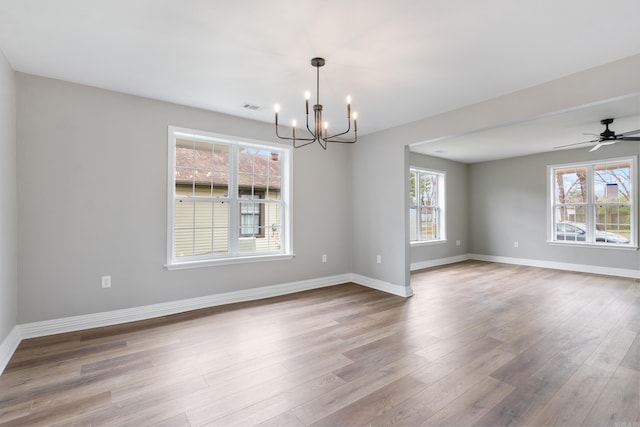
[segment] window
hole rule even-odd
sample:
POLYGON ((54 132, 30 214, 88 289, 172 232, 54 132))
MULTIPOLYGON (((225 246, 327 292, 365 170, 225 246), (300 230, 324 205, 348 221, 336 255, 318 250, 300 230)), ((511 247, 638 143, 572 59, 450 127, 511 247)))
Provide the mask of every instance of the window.
POLYGON ((260 203, 251 202, 252 199, 264 199, 264 193, 260 192, 256 192, 253 194, 249 191, 240 190, 240 200, 241 198, 240 211, 241 216, 240 219, 240 232, 242 236, 247 236, 264 237, 264 205, 260 203))
POLYGON ((185 129, 169 127, 168 234, 167 267, 174 267, 248 261, 291 256, 290 244, 289 180, 290 148, 282 146, 264 145, 255 141, 185 129))
POLYGON ((637 168, 635 158, 628 158, 589 163, 580 163, 554 166, 550 166, 550 209, 549 240, 553 242, 593 245, 634 247, 637 243, 637 188, 635 188, 637 168))
POLYGON ((446 240, 445 230, 444 191, 445 176, 443 172, 440 172, 410 168, 410 204, 409 208, 410 226, 410 242, 413 243, 435 241, 442 241, 446 240))

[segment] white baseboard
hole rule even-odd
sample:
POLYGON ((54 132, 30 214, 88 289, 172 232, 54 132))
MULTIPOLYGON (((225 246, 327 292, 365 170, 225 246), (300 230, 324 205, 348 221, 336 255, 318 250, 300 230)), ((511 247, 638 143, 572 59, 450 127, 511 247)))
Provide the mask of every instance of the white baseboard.
POLYGON ((0 374, 3 372, 12 356, 20 343, 22 338, 21 339, 19 327, 15 325, 5 339, 0 342, 0 374))
POLYGON ((474 260, 499 263, 545 268, 606 275, 620 277, 640 279, 640 271, 628 269, 617 268, 579 264, 557 262, 541 260, 476 254, 466 254, 464 255, 412 263, 410 267, 412 271, 469 260, 474 260))
POLYGON ((409 297, 413 295, 413 291, 411 287, 407 287, 403 285, 398 285, 365 276, 360 275, 351 273, 351 282, 374 289, 400 296, 405 297, 409 297))
POLYGON ((412 271, 444 265, 449 264, 465 261, 470 259, 469 254, 461 255, 450 257, 433 260, 422 261, 410 264, 410 270, 412 271))
POLYGON ((640 271, 628 269, 617 268, 578 264, 519 258, 473 254, 468 254, 469 259, 491 262, 537 267, 571 271, 586 273, 597 274, 629 278, 640 279, 640 271))
POLYGON ((269 286, 186 299, 150 305, 70 317, 30 323, 19 325, 20 337, 24 339, 75 331, 136 321, 143 320, 221 305, 261 299, 346 283, 351 281, 351 274, 345 274, 322 278, 269 286))

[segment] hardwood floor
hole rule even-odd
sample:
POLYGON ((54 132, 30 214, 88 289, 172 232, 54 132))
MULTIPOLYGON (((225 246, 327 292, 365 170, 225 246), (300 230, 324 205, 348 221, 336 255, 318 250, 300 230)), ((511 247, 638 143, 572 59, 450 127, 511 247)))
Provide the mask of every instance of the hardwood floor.
POLYGON ((0 426, 26 425, 67 426, 252 426, 508 426, 640 426, 640 281, 628 279, 471 261, 413 273, 411 282, 416 295, 408 299, 349 284, 248 303, 235 304, 139 322, 23 341, 0 378, 0 426))

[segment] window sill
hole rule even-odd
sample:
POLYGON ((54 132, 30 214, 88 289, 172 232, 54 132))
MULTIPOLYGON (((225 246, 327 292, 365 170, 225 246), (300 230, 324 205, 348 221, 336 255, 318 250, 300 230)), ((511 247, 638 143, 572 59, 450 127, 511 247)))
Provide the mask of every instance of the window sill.
POLYGON ((634 251, 638 250, 638 245, 633 245, 605 243, 591 243, 571 242, 547 241, 547 244, 555 246, 572 247, 589 248, 604 249, 629 250, 634 251))
POLYGON ((174 262, 165 264, 165 268, 169 270, 176 270, 227 265, 272 261, 287 260, 295 258, 295 254, 275 254, 273 255, 265 255, 249 256, 229 258, 219 259, 211 259, 190 261, 174 262))
POLYGON ((410 242, 410 246, 413 247, 428 246, 438 244, 446 243, 448 239, 442 239, 440 240, 419 241, 410 242))

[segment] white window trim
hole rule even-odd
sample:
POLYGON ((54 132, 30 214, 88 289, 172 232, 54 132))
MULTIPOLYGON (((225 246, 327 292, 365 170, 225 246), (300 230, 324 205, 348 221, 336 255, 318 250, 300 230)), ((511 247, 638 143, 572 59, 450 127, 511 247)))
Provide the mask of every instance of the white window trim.
POLYGON ((446 243, 448 241, 447 236, 447 231, 446 220, 447 216, 446 207, 446 172, 438 170, 425 168, 424 167, 410 166, 409 169, 409 174, 413 171, 439 175, 438 205, 440 212, 440 219, 441 223, 440 228, 440 238, 432 240, 422 240, 410 241, 410 247, 421 246, 426 246, 446 243))
POLYGON ((241 256, 222 258, 215 259, 197 260, 182 261, 164 264, 166 268, 171 271, 176 270, 227 265, 251 263, 269 261, 289 260, 294 258, 295 254, 292 253, 288 254, 273 254, 263 255, 241 256))
MULTIPOLYGON (((638 230, 640 226, 638 223, 638 206, 639 202, 638 197, 639 193, 638 176, 638 156, 635 155, 621 157, 608 159, 574 162, 551 165, 547 165, 547 244, 568 247, 601 248, 623 250, 638 250, 638 230), (635 220, 631 222, 630 244, 619 244, 596 242, 581 242, 563 241, 555 240, 556 231, 554 221, 553 208, 555 204, 555 180, 552 176, 552 170, 559 168, 583 167, 601 164, 621 162, 622 161, 631 161, 632 166, 631 175, 631 181, 633 185, 632 194, 631 217, 635 220)), ((594 194, 592 178, 587 181, 588 201, 587 206, 591 206, 595 203, 593 199, 594 194)), ((593 215, 589 211, 587 215, 593 215)))
POLYGON ((434 245, 442 244, 448 242, 448 239, 441 239, 437 240, 419 241, 410 241, 410 246, 413 247, 427 246, 434 245))
MULTIPOLYGON (((166 269, 172 270, 212 266, 292 259, 295 257, 292 246, 293 238, 292 224, 293 210, 291 199, 293 192, 292 170, 293 158, 293 152, 291 146, 239 137, 173 126, 168 126, 168 155, 167 198, 167 228, 166 269), (226 257, 206 258, 190 258, 182 260, 175 259, 173 252, 174 229, 175 215, 174 211, 175 187, 175 155, 176 141, 178 137, 199 141, 249 145, 261 149, 272 147, 281 150, 286 167, 281 169, 283 186, 280 190, 280 196, 283 201, 282 222, 283 226, 281 231, 283 248, 277 253, 238 255, 231 255, 226 257)), ((229 185, 229 191, 235 191, 235 174, 231 174, 229 185)), ((230 228, 235 226, 237 228, 239 220, 232 214, 230 228)), ((237 249, 237 243, 234 239, 230 239, 230 251, 237 249)), ((235 162, 235 157, 230 160, 235 162)))

